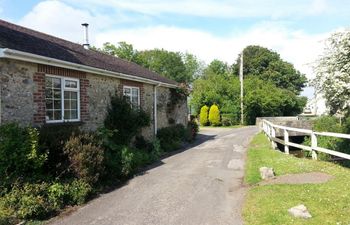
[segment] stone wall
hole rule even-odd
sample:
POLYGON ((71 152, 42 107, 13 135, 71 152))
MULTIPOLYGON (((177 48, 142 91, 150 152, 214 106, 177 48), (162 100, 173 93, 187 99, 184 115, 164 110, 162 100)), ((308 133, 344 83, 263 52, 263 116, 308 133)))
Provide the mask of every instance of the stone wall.
POLYGON ((33 81, 33 76, 37 70, 36 64, 28 63, 12 60, 0 59, 0 74, 1 108, 1 122, 12 121, 16 121, 23 125, 29 125, 33 123, 33 115, 37 110, 33 103, 33 94, 36 90, 36 85, 33 81))
MULTIPOLYGON (((80 79, 81 116, 83 129, 88 130, 94 130, 103 125, 104 120, 111 96, 122 93, 123 85, 136 86, 140 88, 141 106, 151 117, 151 125, 142 130, 142 135, 147 139, 152 139, 154 135, 154 120, 153 116, 154 108, 154 85, 130 81, 123 80, 115 78, 54 67, 40 65, 13 60, 0 59, 0 77, 1 99, 1 122, 16 121, 23 125, 40 125, 45 123, 45 105, 44 84, 45 74, 52 74, 64 76, 72 76, 80 79)), ((170 110, 168 106, 171 98, 171 93, 169 88, 161 87, 157 87, 157 113, 158 129, 172 125, 169 122, 187 124, 187 106, 186 101, 181 101, 170 110)))
POLYGON ((119 79, 108 77, 104 77, 92 74, 87 74, 87 78, 89 81, 89 85, 87 89, 87 95, 89 98, 88 109, 89 107, 89 118, 83 125, 84 129, 89 130, 95 130, 104 124, 103 123, 106 113, 107 108, 110 103, 110 98, 117 93, 118 87, 120 83, 119 79))

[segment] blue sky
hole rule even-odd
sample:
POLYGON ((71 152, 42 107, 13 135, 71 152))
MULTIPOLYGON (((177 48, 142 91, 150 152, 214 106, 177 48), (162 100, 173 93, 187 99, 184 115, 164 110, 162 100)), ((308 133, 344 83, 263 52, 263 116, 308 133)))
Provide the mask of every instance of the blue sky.
MULTIPOLYGON (((131 43, 138 49, 164 48, 169 50, 194 53, 199 58, 207 63, 216 58, 230 63, 234 62, 239 52, 247 45, 256 44, 269 48, 281 54, 282 58, 292 63, 310 78, 313 78, 312 64, 322 52, 324 45, 323 41, 333 32, 345 29, 350 23, 350 1, 344 0, 225 0, 218 1, 210 0, 81 0, 0 0, 0 18, 12 22, 79 43, 83 41, 83 33, 80 24, 87 21, 90 25, 90 40, 93 45, 100 46, 105 42, 117 43, 122 40, 131 43)), ((306 95, 311 95, 310 90, 306 95)))

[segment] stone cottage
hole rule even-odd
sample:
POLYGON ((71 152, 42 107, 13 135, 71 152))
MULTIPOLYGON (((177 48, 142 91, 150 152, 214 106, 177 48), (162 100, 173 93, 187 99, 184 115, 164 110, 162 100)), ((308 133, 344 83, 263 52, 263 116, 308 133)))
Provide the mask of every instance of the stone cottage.
POLYGON ((129 99, 132 104, 143 109, 150 114, 152 123, 150 127, 145 128, 142 132, 146 138, 150 138, 156 133, 157 129, 168 126, 172 123, 187 124, 187 105, 186 100, 182 100, 168 110, 173 90, 178 87, 178 83, 153 72, 136 64, 86 48, 82 45, 78 44, 0 20, 0 124, 12 121, 16 121, 24 125, 40 126, 44 124, 78 123, 85 129, 94 130, 102 125, 111 95, 122 94, 129 99))

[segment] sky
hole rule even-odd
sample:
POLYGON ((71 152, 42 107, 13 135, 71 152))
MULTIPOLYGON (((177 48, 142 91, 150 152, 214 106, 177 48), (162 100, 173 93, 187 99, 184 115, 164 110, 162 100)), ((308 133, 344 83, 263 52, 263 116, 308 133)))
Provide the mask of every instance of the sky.
MULTIPOLYGON (((0 18, 21 25, 75 42, 83 43, 83 30, 80 23, 89 23, 89 34, 90 44, 100 48, 104 42, 109 42, 115 44, 122 41, 132 44, 138 50, 161 48, 172 51, 188 52, 193 54, 208 64, 215 58, 231 64, 237 59, 239 53, 248 45, 261 45, 279 53, 283 59, 294 64, 296 68, 306 75, 309 79, 313 78, 312 66, 324 49, 324 42, 332 33, 343 30, 350 24, 350 1, 346 0, 201 0, 56 0, 0 0, 0 18)), ((309 97, 313 95, 313 88, 307 88, 302 94, 309 97)))

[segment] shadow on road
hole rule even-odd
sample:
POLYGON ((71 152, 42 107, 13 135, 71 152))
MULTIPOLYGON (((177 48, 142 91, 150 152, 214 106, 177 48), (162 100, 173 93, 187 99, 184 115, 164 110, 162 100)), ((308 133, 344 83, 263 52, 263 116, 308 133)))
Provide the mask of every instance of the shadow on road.
MULTIPOLYGON (((142 176, 148 174, 148 171, 152 169, 156 168, 165 164, 162 160, 163 160, 174 155, 181 153, 199 145, 209 140, 213 140, 218 135, 207 134, 203 134, 199 133, 196 138, 194 142, 190 143, 187 143, 183 144, 181 148, 177 150, 170 152, 165 153, 159 160, 147 166, 140 168, 136 174, 134 176, 122 181, 120 181, 113 183, 103 190, 101 191, 99 195, 108 193, 120 188, 129 184, 129 182, 133 177, 142 176)), ((94 196, 93 199, 97 197, 98 196, 94 196)))

